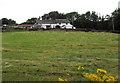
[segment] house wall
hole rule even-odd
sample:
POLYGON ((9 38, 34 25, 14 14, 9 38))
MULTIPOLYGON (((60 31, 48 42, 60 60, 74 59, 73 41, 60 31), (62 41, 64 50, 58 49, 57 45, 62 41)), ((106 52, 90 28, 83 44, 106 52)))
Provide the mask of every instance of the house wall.
POLYGON ((51 24, 43 24, 42 23, 41 28, 47 29, 47 27, 46 26, 51 24))
POLYGON ((55 28, 56 24, 41 24, 41 28, 47 29, 47 26, 50 26, 50 28, 55 28))
POLYGON ((58 24, 51 24, 51 28, 56 28, 56 25, 58 24))
POLYGON ((41 24, 41 28, 47 29, 48 28, 45 26, 50 26, 50 28, 55 28, 57 27, 55 26, 59 24, 41 24))
POLYGON ((60 26, 66 25, 65 26, 68 24, 64 23, 61 23, 60 26))
POLYGON ((75 29, 75 27, 72 27, 74 26, 69 23, 59 23, 61 24, 58 23, 56 24, 38 24, 41 25, 41 28, 47 29, 47 26, 51 26, 48 28, 56 28, 57 24, 58 25, 63 29, 66 29, 64 28, 69 29, 75 29))

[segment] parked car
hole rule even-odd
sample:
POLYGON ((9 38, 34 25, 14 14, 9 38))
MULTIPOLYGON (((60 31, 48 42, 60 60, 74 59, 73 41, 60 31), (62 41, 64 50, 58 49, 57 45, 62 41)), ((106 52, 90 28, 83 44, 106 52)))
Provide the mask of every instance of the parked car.
POLYGON ((33 27, 31 26, 26 28, 28 29, 26 30, 33 30, 33 27))

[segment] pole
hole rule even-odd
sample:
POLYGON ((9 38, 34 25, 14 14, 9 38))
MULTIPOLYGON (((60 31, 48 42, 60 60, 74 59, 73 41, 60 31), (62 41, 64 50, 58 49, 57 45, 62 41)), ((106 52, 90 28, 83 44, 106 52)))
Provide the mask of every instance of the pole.
POLYGON ((114 15, 112 18, 112 22, 113 32, 115 30, 114 25, 114 15))

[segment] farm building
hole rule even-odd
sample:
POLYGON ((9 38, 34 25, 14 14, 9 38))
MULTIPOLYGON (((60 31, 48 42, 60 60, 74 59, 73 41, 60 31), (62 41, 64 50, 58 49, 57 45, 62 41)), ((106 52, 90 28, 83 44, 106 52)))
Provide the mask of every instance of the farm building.
POLYGON ((35 24, 34 23, 33 27, 43 28, 44 29, 48 29, 52 28, 52 29, 56 28, 67 29, 75 29, 75 27, 72 27, 74 26, 70 24, 69 20, 65 19, 56 19, 54 20, 37 20, 35 24))
POLYGON ((18 25, 19 28, 23 28, 27 29, 28 28, 32 28, 33 25, 29 24, 24 24, 22 25, 18 25))

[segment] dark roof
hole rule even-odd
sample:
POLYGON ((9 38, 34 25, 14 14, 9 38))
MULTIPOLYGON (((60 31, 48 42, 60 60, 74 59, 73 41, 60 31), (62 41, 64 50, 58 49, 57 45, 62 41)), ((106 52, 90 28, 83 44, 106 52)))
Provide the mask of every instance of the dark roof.
POLYGON ((70 23, 69 20, 65 19, 56 19, 56 22, 59 23, 70 23))
POLYGON ((55 20, 37 20, 36 23, 45 24, 50 24, 63 23, 70 23, 69 20, 65 19, 57 19, 55 20))
POLYGON ((44 24, 56 24, 55 21, 56 20, 37 20, 36 24, 37 23, 44 24))

